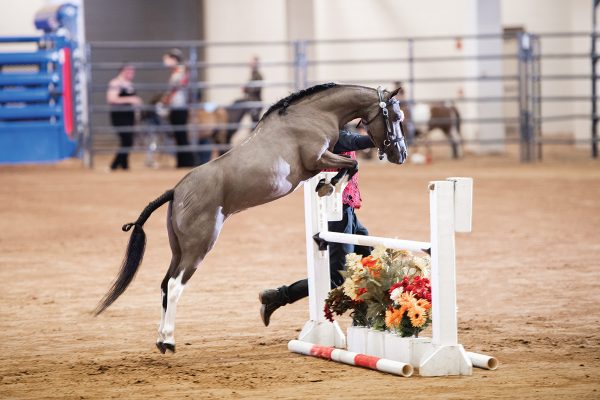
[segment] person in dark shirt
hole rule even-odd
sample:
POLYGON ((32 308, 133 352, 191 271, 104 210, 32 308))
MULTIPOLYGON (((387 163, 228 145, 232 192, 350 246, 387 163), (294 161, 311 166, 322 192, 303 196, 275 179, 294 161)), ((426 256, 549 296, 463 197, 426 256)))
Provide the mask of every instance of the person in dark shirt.
MULTIPOLYGON (((343 210, 343 217, 341 221, 329 221, 328 226, 329 231, 334 232, 363 235, 368 235, 368 230, 360 223, 354 211, 362 206, 362 201, 358 185, 358 172, 349 181, 342 194, 343 210)), ((302 279, 288 286, 284 285, 276 289, 267 289, 259 293, 259 299, 261 303, 260 316, 265 326, 269 325, 271 316, 273 312, 284 305, 293 303, 308 296, 308 279, 302 279)), ((345 258, 347 254, 354 252, 366 256, 370 254, 371 247, 357 246, 351 244, 329 243, 329 252, 331 287, 334 288, 340 286, 344 280, 339 271, 345 269, 345 258)), ((334 147, 333 152, 337 154, 346 155, 356 160, 356 151, 375 147, 370 137, 352 133, 346 130, 341 130, 338 141, 334 147)))
POLYGON ((120 148, 111 164, 110 169, 115 170, 119 168, 126 170, 129 168, 128 160, 129 150, 133 145, 133 140, 134 136, 133 127, 135 124, 135 112, 134 107, 143 104, 141 98, 137 95, 133 84, 133 80, 135 76, 135 68, 129 64, 125 64, 120 70, 117 76, 109 82, 106 97, 107 102, 111 108, 110 115, 111 125, 116 128, 120 141, 120 148))

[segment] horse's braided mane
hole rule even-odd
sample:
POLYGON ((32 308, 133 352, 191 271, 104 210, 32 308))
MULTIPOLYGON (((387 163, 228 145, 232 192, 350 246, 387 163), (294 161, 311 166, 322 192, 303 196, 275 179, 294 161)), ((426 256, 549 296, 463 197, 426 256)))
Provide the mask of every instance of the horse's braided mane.
POLYGON ((305 97, 337 86, 337 84, 331 82, 313 86, 305 89, 300 90, 286 97, 281 99, 276 103, 271 106, 264 114, 262 118, 264 118, 274 111, 279 110, 279 115, 284 115, 288 107, 298 100, 305 97))

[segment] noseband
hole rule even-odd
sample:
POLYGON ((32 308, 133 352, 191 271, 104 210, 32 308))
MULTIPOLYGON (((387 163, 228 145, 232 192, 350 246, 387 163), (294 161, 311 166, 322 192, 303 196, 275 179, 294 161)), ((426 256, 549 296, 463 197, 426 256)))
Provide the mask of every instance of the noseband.
MULTIPOLYGON (((394 133, 392 125, 387 107, 394 102, 393 96, 386 102, 384 99, 384 90, 380 85, 377 90, 379 101, 378 106, 379 108, 377 114, 372 118, 367 121, 361 120, 361 121, 368 129, 368 125, 374 121, 379 115, 381 111, 386 129, 386 136, 382 143, 378 148, 379 156, 379 160, 383 159, 385 152, 390 146, 394 145, 403 139, 403 133, 397 137, 393 137, 394 133)), ((402 125, 401 130, 402 132, 402 125)))

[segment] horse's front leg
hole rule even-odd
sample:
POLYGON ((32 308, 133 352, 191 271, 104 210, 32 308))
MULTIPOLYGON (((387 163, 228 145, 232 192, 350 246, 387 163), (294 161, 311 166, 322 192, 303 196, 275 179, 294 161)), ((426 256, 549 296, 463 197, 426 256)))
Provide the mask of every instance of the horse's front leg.
POLYGON ((333 153, 329 151, 325 151, 321 157, 317 161, 317 167, 319 170, 328 169, 337 169, 340 171, 327 183, 324 178, 319 182, 316 188, 316 191, 320 197, 331 195, 334 191, 334 187, 347 173, 350 180, 358 170, 358 165, 357 161, 347 156, 339 155, 333 153))

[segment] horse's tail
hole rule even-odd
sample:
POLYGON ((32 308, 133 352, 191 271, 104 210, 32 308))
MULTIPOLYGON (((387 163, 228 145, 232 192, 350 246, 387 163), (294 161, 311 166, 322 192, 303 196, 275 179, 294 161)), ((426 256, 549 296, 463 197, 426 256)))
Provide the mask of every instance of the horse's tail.
POLYGON ((133 228, 125 256, 122 262, 121 268, 118 275, 112 285, 110 289, 97 306, 94 313, 97 316, 110 306, 126 289, 133 279, 142 260, 145 249, 146 241, 146 236, 143 229, 143 225, 154 211, 164 204, 173 199, 174 190, 168 190, 162 195, 150 203, 145 208, 135 222, 123 225, 122 230, 126 232, 133 228))

